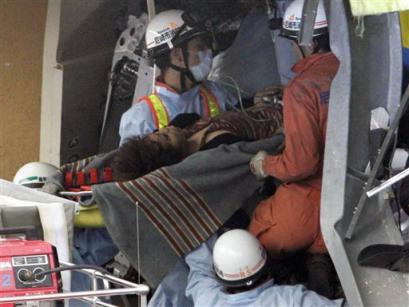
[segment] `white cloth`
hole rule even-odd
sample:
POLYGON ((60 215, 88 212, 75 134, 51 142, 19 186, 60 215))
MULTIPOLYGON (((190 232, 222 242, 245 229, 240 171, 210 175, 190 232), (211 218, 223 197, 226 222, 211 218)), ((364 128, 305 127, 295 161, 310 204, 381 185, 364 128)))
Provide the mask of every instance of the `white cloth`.
MULTIPOLYGON (((167 111, 170 121, 180 114, 185 113, 196 113, 201 116, 206 114, 204 107, 203 99, 199 93, 200 85, 196 86, 184 93, 180 94, 160 83, 155 86, 156 93, 161 99, 167 111)), ((136 103, 122 115, 120 123, 119 133, 121 138, 120 145, 128 138, 138 136, 143 136, 152 132, 157 129, 150 109, 146 100, 142 99, 136 103)), ((206 89, 210 91, 215 97, 220 107, 220 111, 224 112, 228 104, 236 104, 238 101, 221 86, 211 81, 204 81, 203 83, 206 89)))
MULTIPOLYGON (((188 285, 185 294, 193 299, 195 306, 203 307, 208 306, 269 306, 304 307, 309 306, 313 307, 326 306, 342 306, 342 300, 337 300, 333 301, 319 295, 312 291, 306 290, 302 285, 290 286, 279 286, 274 284, 273 279, 267 282, 258 287, 248 291, 234 294, 229 294, 223 291, 223 287, 215 278, 212 268, 212 255, 209 247, 204 242, 200 247, 187 255, 185 259, 190 269, 188 280, 188 285)), ((214 243, 209 240, 211 247, 214 243)))
MULTIPOLYGON (((19 207, 37 207, 42 225, 44 236, 44 240, 56 247, 59 260, 70 262, 71 260, 73 237, 73 226, 75 203, 71 201, 54 196, 38 191, 14 184, 10 182, 0 179, 0 206, 19 207)), ((63 286, 65 290, 70 290, 70 276, 69 272, 62 272, 63 286)))
POLYGON ((394 173, 397 173, 404 170, 407 166, 408 163, 409 153, 408 151, 402 148, 396 148, 394 153, 393 154, 391 165, 391 168, 394 173))
POLYGON ((382 107, 379 107, 372 110, 371 111, 370 130, 382 129, 386 130, 389 126, 390 117, 389 114, 386 109, 382 107))

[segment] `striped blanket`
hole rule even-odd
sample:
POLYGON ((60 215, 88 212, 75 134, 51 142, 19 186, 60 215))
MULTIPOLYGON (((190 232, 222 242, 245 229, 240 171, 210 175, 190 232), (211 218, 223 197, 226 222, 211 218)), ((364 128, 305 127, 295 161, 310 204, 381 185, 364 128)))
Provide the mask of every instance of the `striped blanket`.
POLYGON ((252 195, 263 184, 251 174, 248 164, 252 156, 261 149, 275 154, 281 149, 283 142, 283 135, 277 135, 273 138, 249 143, 242 142, 228 146, 223 145, 211 150, 199 152, 187 158, 179 164, 162 168, 138 179, 124 182, 100 184, 92 187, 94 195, 102 213, 109 232, 117 246, 125 253, 135 268, 139 268, 142 275, 152 287, 156 287, 164 276, 175 264, 178 258, 193 250, 219 229, 222 224, 240 208, 246 205, 256 205, 255 200, 251 204, 252 195))

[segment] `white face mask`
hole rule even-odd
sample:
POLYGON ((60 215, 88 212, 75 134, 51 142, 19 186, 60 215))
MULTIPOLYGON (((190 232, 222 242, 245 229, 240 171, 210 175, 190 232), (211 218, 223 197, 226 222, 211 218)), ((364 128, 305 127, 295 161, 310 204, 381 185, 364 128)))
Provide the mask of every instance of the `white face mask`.
POLYGON ((195 80, 199 82, 205 80, 209 74, 211 70, 213 57, 212 52, 211 50, 207 50, 205 51, 200 51, 198 52, 198 56, 200 61, 199 64, 194 66, 190 67, 190 70, 195 80))

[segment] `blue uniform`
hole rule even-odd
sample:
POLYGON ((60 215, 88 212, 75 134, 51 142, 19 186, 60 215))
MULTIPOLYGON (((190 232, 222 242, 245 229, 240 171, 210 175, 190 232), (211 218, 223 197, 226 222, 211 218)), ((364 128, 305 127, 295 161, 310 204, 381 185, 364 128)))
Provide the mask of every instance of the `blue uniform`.
POLYGON ((281 286, 275 285, 272 279, 263 284, 258 287, 248 291, 234 294, 229 294, 223 291, 223 286, 216 280, 212 269, 213 265, 211 251, 205 242, 199 248, 187 255, 185 259, 190 269, 186 291, 186 295, 192 298, 195 306, 203 307, 208 306, 214 307, 219 306, 275 306, 298 307, 341 306, 344 300, 330 300, 313 292, 308 290, 303 285, 289 286, 281 286))
MULTIPOLYGON (((178 93, 164 84, 158 82, 155 87, 155 94, 158 95, 165 107, 170 121, 180 114, 185 113, 195 113, 205 118, 206 116, 206 111, 204 99, 200 94, 200 87, 204 86, 208 91, 212 93, 219 107, 220 112, 224 112, 228 103, 235 105, 238 101, 221 86, 214 82, 210 81, 205 81, 200 85, 195 86, 182 94, 178 93)), ((126 139, 137 136, 143 136, 152 132, 157 129, 151 109, 148 103, 145 99, 141 99, 122 115, 119 131, 121 139, 120 144, 123 144, 126 139)))
POLYGON ((174 268, 169 272, 168 272, 155 291, 153 295, 148 304, 148 307, 193 307, 193 302, 190 298, 186 297, 185 292, 187 284, 187 279, 189 271, 188 267, 183 259, 179 259, 174 268))

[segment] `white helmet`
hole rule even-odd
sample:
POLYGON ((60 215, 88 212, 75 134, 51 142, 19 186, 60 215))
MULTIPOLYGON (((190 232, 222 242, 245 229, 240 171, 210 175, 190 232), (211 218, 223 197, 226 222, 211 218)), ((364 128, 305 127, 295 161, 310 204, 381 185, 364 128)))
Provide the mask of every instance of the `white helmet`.
MULTIPOLYGON (((284 13, 282 29, 281 30, 281 35, 290 38, 297 38, 301 28, 301 24, 302 14, 304 4, 304 0, 294 0, 288 7, 284 13)), ((328 25, 326 15, 323 4, 322 0, 320 0, 318 6, 315 22, 314 26, 313 37, 318 36, 324 34, 328 32, 328 25)))
POLYGON ((235 287, 250 286, 262 277, 268 272, 269 263, 265 250, 257 239, 247 231, 239 229, 235 229, 225 233, 216 241, 213 252, 214 269, 217 277, 222 284, 228 287, 235 287))
POLYGON ((25 186, 31 188, 40 189, 44 184, 48 177, 54 174, 58 171, 58 168, 48 163, 40 162, 31 162, 22 166, 17 172, 14 177, 13 182, 17 184, 25 186))
POLYGON ((196 36, 206 33, 203 29, 198 29, 188 26, 182 18, 183 10, 167 10, 156 15, 149 23, 147 27, 145 37, 146 43, 146 47, 150 55, 154 58, 171 50, 175 46, 179 45, 187 41, 196 36), (179 35, 175 38, 176 33, 179 35))

